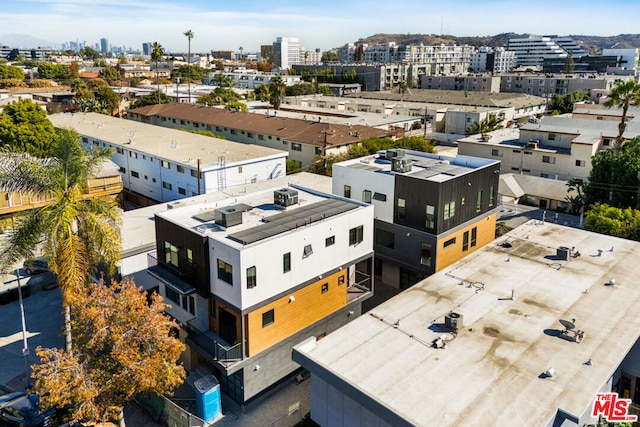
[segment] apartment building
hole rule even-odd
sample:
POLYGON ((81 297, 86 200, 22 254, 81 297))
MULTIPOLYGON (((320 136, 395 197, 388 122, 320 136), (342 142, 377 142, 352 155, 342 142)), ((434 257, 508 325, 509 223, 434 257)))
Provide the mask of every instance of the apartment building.
POLYGON ((640 322, 640 291, 636 285, 640 270, 637 260, 640 243, 568 227, 531 220, 490 244, 403 292, 320 341, 313 337, 294 348, 293 359, 311 372, 311 419, 321 426, 343 426, 366 425, 403 427, 434 425, 445 426, 583 426, 600 424, 603 410, 594 412, 594 403, 601 399, 601 393, 620 405, 619 416, 640 414, 640 346, 638 326, 640 322))
POLYGON ((490 72, 496 74, 505 73, 511 71, 516 65, 516 61, 515 52, 507 50, 502 47, 492 47, 482 46, 475 50, 470 57, 470 69, 474 72, 490 72))
POLYGON ((494 239, 500 164, 499 160, 490 160, 465 156, 449 157, 413 151, 389 150, 375 155, 333 164, 332 186, 334 194, 373 205, 375 209, 375 251, 376 255, 375 274, 386 284, 404 290, 422 279, 448 266, 462 257, 474 252, 494 239))
POLYGON ((125 199, 139 205, 144 205, 175 200, 254 182, 271 179, 286 173, 286 151, 253 145, 239 143, 107 116, 95 113, 52 114, 48 117, 56 128, 73 128, 79 133, 84 147, 94 146, 114 150, 111 159, 119 168, 125 191, 125 199))
POLYGON ((248 69, 242 69, 229 72, 215 72, 209 73, 208 77, 203 79, 203 84, 208 85, 217 85, 216 76, 221 75, 232 78, 232 84, 234 88, 243 89, 254 90, 263 85, 269 83, 277 76, 279 76, 283 83, 288 86, 294 85, 302 82, 302 77, 297 75, 282 75, 275 73, 269 73, 259 72, 255 70, 248 69))
POLYGON ((605 90, 609 90, 614 86, 617 81, 635 78, 632 76, 628 76, 597 74, 593 73, 587 74, 525 74, 513 73, 500 76, 500 92, 508 92, 523 93, 548 98, 556 94, 563 95, 577 91, 605 90))
POLYGON ((306 167, 313 163, 318 155, 345 152, 349 145, 359 143, 362 139, 386 137, 394 133, 389 131, 360 125, 342 125, 326 123, 321 121, 299 119, 277 116, 277 112, 253 113, 244 113, 197 105, 172 103, 142 107, 128 112, 128 119, 164 127, 194 130, 206 130, 235 142, 279 150, 288 150, 289 154, 288 158, 302 167, 306 167))
POLYGON ((190 204, 179 202, 169 205, 171 209, 155 213, 156 256, 151 255, 149 272, 157 282, 154 289, 172 304, 175 317, 181 318, 188 347, 189 368, 194 368, 198 360, 213 369, 224 393, 240 404, 245 404, 300 367, 290 359, 293 346, 311 334, 320 337, 332 332, 360 315, 362 302, 371 296, 373 291, 373 206, 294 185, 283 185, 209 203, 200 200, 190 204))
POLYGON ((528 35, 530 36, 509 39, 507 46, 507 50, 515 52, 517 62, 517 66, 530 67, 541 67, 544 59, 566 59, 570 50, 574 59, 587 53, 581 47, 568 37, 528 35))
MULTIPOLYGON (((527 123, 518 130, 502 130, 491 132, 488 136, 473 135, 458 140, 458 154, 501 160, 501 173, 518 173, 568 181, 573 178, 587 179, 591 170, 591 158, 599 151, 613 147, 618 131, 618 120, 607 120, 601 115, 602 119, 582 118, 551 116, 544 117, 536 123, 527 123)), ((627 128, 623 136, 627 140, 640 135, 640 124, 633 120, 627 123, 627 128)))
POLYGON ((448 76, 441 76, 421 75, 419 85, 420 89, 439 90, 468 91, 490 93, 496 93, 500 92, 500 77, 487 74, 464 74, 466 75, 448 76))
POLYGON ((277 37, 272 46, 272 53, 273 65, 284 70, 289 69, 293 65, 301 63, 300 58, 300 54, 301 48, 299 39, 292 37, 277 37))

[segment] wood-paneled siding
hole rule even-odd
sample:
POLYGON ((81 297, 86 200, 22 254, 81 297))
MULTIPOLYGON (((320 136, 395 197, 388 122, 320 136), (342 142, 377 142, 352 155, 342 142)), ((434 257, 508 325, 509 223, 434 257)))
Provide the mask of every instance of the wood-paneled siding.
POLYGON ((209 264, 207 238, 191 232, 178 225, 172 223, 156 216, 155 221, 157 257, 159 264, 164 266, 175 272, 177 271, 180 278, 191 284, 195 288, 197 293, 203 297, 208 298, 211 292, 208 262, 209 264), (171 266, 166 264, 165 257, 165 240, 178 248, 178 266, 171 266), (187 257, 187 248, 192 251, 193 258, 191 263, 187 257))
POLYGON ((437 244, 436 267, 436 271, 439 271, 480 248, 494 240, 495 236, 496 220, 496 213, 480 218, 472 224, 444 237, 439 238, 437 244), (472 229, 476 227, 476 239, 475 246, 472 246, 472 229), (464 233, 468 233, 468 240, 467 249, 463 251, 464 237, 464 233), (455 243, 449 244, 445 249, 444 244, 450 241, 455 238, 455 243))
POLYGON ((346 305, 347 299, 347 269, 323 278, 293 293, 255 310, 247 315, 246 327, 247 331, 247 355, 252 356, 279 342, 289 336, 316 322, 342 307, 346 305), (274 309, 274 322, 263 327, 263 314, 274 309), (328 284, 328 290, 323 293, 322 288, 324 284, 328 284), (339 286, 339 277, 344 277, 344 282, 339 286), (290 301, 292 295, 294 300, 290 301))

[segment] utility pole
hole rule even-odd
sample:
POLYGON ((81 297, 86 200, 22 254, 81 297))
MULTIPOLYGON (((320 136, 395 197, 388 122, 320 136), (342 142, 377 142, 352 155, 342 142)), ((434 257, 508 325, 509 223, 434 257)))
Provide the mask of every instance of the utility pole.
POLYGON ((26 323, 24 309, 21 284, 20 279, 20 274, 19 269, 16 269, 16 273, 18 288, 19 303, 21 314, 22 329, 23 345, 22 353, 24 358, 25 365, 26 387, 28 390, 30 386, 29 367, 27 358, 29 354, 29 350, 26 332, 26 323))
POLYGON ((326 155, 327 139, 327 135, 334 136, 336 135, 332 132, 328 131, 327 129, 323 129, 320 133, 322 134, 324 138, 323 142, 322 155, 323 173, 327 172, 326 171, 326 155))
POLYGON ((424 129, 423 138, 426 139, 427 129, 427 108, 425 105, 424 112, 424 117, 423 122, 424 120, 423 126, 424 124, 424 129))

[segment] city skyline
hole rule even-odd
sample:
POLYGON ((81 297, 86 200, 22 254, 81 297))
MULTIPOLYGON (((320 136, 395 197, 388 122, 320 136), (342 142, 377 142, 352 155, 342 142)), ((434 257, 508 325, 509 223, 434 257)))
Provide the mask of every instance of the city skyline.
POLYGON ((543 0, 515 8, 513 4, 500 0, 473 2, 469 0, 455 0, 445 3, 427 2, 416 11, 415 4, 404 0, 393 3, 393 10, 369 0, 358 0, 344 4, 329 0, 322 3, 273 5, 266 9, 263 2, 248 0, 216 4, 202 0, 191 0, 180 3, 159 0, 153 3, 136 0, 23 0, 4 4, 0 24, 4 35, 25 34, 59 44, 77 40, 93 47, 103 38, 108 38, 111 45, 141 50, 143 42, 159 41, 169 52, 187 51, 185 31, 191 29, 195 35, 190 44, 192 52, 206 52, 212 49, 233 50, 257 51, 261 45, 270 44, 279 36, 296 37, 307 50, 318 48, 326 50, 378 33, 447 34, 458 36, 483 36, 504 33, 613 35, 637 32, 635 18, 640 12, 640 4, 632 0, 612 0, 607 3, 607 11, 602 11, 602 1, 588 0, 559 3, 543 0), (607 20, 602 12, 608 12, 612 18, 607 20))

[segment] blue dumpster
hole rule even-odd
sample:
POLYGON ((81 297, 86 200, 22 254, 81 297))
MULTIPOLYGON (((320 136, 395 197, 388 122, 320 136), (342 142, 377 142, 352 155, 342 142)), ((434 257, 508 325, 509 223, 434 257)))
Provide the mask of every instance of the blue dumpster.
POLYGON ((201 418, 206 422, 210 422, 222 415, 220 386, 214 375, 208 375, 195 381, 194 383, 196 391, 196 404, 198 415, 201 418))

